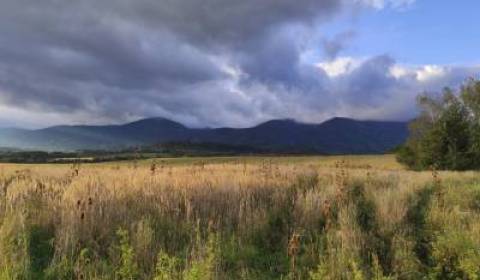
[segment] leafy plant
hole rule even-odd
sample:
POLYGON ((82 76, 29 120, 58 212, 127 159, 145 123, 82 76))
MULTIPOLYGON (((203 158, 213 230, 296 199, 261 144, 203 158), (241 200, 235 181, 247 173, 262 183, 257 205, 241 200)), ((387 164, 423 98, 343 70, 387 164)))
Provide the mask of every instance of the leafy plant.
POLYGON ((157 255, 156 274, 153 280, 171 280, 180 279, 179 266, 179 261, 177 258, 169 256, 169 255, 162 251, 157 255))
POLYGON ((117 270, 117 274, 120 279, 125 280, 132 280, 137 279, 139 275, 138 266, 135 259, 134 250, 130 243, 128 231, 120 228, 117 232, 117 236, 119 239, 119 245, 118 250, 120 254, 120 261, 119 266, 117 270))

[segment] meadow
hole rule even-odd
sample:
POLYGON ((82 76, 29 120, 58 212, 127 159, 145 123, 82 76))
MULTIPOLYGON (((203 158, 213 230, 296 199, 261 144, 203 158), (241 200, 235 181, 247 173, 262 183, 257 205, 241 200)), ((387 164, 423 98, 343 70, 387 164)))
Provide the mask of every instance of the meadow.
POLYGON ((393 155, 378 156, 244 157, 184 158, 74 165, 40 165, 0 164, 0 279, 313 279, 480 279, 480 173, 471 171, 466 172, 408 171, 396 162, 393 155))

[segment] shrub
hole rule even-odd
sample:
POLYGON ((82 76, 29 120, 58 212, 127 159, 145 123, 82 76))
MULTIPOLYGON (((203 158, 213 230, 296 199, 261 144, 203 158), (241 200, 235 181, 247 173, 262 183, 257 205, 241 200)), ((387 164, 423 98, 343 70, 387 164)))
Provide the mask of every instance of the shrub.
POLYGON ((117 236, 119 239, 119 244, 118 249, 120 256, 120 261, 119 266, 117 272, 118 277, 123 280, 128 280, 139 279, 137 278, 139 275, 138 266, 135 260, 134 250, 130 244, 129 236, 128 231, 121 229, 117 230, 117 236))
POLYGON ((162 251, 158 254, 156 268, 156 275, 153 280, 171 280, 180 279, 179 266, 179 261, 177 258, 169 256, 169 255, 162 251))
POLYGON ((467 236, 464 233, 451 229, 438 236, 436 240, 433 244, 433 254, 435 265, 432 274, 436 279, 480 279, 480 250, 475 243, 467 236))

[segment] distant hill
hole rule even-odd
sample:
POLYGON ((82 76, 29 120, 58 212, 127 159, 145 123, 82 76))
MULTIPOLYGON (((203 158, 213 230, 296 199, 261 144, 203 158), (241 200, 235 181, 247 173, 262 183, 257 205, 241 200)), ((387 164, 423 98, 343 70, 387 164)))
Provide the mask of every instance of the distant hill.
POLYGON ((38 130, 12 129, 0 129, 0 147, 54 151, 89 150, 105 150, 122 149, 137 146, 146 146, 172 142, 203 143, 248 147, 275 152, 299 153, 343 154, 383 153, 404 142, 408 134, 407 123, 401 122, 371 121, 361 121, 345 118, 334 118, 320 124, 308 124, 297 122, 293 120, 272 120, 250 128, 229 128, 203 129, 189 128, 179 123, 163 118, 149 118, 122 125, 92 126, 56 126, 38 130))

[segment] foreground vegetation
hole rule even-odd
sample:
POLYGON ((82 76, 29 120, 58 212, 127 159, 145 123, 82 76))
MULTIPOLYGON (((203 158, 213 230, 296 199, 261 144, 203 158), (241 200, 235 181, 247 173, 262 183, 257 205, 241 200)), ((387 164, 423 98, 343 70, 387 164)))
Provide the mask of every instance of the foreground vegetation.
POLYGON ((480 176, 475 172, 415 172, 403 170, 390 155, 367 157, 321 157, 174 159, 170 160, 76 165, 0 165, 1 196, 0 201, 0 279, 315 279, 480 279, 480 176))

